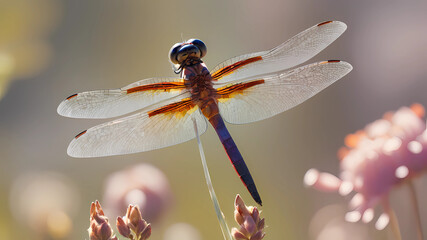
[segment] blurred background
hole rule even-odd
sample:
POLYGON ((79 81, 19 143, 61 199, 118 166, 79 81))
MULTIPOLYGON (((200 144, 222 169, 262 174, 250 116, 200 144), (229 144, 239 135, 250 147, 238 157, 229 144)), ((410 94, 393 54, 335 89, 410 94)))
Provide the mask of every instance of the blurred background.
MULTIPOLYGON (((267 120, 245 125, 227 125, 254 177, 263 200, 262 214, 268 226, 266 239, 328 239, 322 228, 332 221, 341 232, 351 231, 352 239, 388 239, 390 230, 376 231, 372 224, 350 224, 342 222, 348 200, 335 194, 328 194, 305 188, 302 181, 306 171, 312 167, 338 175, 339 167, 336 151, 343 145, 344 137, 380 117, 387 111, 417 102, 427 105, 427 46, 427 2, 422 0, 331 1, 216 0, 146 1, 138 0, 118 1, 0 0, 0 239, 87 239, 90 201, 100 200, 113 224, 118 213, 124 215, 128 201, 147 205, 142 215, 153 224, 152 240, 179 240, 180 231, 188 232, 185 239, 223 239, 206 186, 195 140, 164 149, 131 155, 88 159, 73 159, 66 154, 67 145, 77 133, 104 121, 68 119, 56 114, 57 105, 70 94, 89 90, 118 88, 144 78, 175 75, 167 58, 170 47, 183 39, 201 38, 209 48, 204 60, 211 69, 224 60, 241 54, 270 49, 309 27, 327 20, 340 20, 348 25, 347 31, 334 43, 309 62, 333 59, 342 59, 352 64, 354 69, 349 75, 298 107, 267 120)), ((202 138, 214 186, 229 226, 235 226, 233 219, 233 200, 239 193, 249 206, 255 204, 235 173, 214 131, 211 127, 202 138)), ((414 221, 407 209, 406 188, 393 190, 392 203, 401 222, 404 239, 415 239, 414 221)), ((422 176, 415 181, 420 203, 427 201, 427 176, 422 176)), ((427 208, 421 204, 421 213, 427 234, 427 208)))

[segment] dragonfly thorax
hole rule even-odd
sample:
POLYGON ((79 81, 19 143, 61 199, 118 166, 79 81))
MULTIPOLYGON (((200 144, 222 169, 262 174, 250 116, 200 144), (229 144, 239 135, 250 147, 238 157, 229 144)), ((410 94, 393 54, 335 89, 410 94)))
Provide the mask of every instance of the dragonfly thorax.
POLYGON ((182 72, 182 76, 185 82, 185 85, 189 90, 191 94, 191 99, 193 103, 199 107, 207 118, 213 113, 217 112, 217 96, 216 91, 213 87, 211 74, 204 63, 200 63, 194 65, 185 67, 182 72))

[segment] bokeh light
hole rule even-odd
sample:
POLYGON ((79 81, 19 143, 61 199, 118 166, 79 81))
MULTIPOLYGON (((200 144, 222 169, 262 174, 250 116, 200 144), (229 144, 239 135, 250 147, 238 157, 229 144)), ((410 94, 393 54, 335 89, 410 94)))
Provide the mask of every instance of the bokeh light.
POLYGON ((164 234, 163 240, 173 240, 177 239, 196 240, 200 240, 202 239, 198 230, 193 226, 189 224, 185 223, 176 223, 167 228, 165 233, 164 234))
POLYGON ((119 216, 123 214, 129 205, 138 205, 141 210, 144 219, 151 223, 156 221, 161 215, 169 209, 172 202, 172 195, 167 177, 157 168, 148 164, 140 164, 124 170, 113 173, 106 179, 105 190, 103 201, 104 208, 108 212, 110 216, 119 216))
POLYGON ((342 217, 346 210, 345 206, 335 205, 329 205, 319 210, 314 214, 309 226, 310 231, 309 232, 311 240, 326 240, 330 239, 339 240, 364 240, 377 239, 373 236, 370 236, 369 231, 367 227, 360 224, 354 224, 344 221, 343 217, 342 217))
POLYGON ((17 178, 12 186, 10 197, 10 211, 17 221, 22 224, 21 229, 29 228, 41 236, 50 237, 53 239, 62 239, 68 236, 72 230, 72 219, 79 209, 80 199, 78 191, 72 183, 64 176, 58 173, 48 172, 31 172, 23 175, 17 178))
POLYGON ((51 47, 47 39, 52 30, 58 23, 61 13, 61 2, 53 0, 43 0, 35 2, 34 1, 16 0, 18 1, 1 1, 0 6, 0 99, 8 88, 9 82, 15 79, 27 79, 38 74, 47 67, 51 56, 51 47))

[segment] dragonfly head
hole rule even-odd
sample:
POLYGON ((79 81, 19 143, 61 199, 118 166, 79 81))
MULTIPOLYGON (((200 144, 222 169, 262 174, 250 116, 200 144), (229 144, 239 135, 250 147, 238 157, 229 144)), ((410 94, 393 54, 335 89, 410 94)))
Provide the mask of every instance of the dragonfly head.
POLYGON ((186 59, 199 59, 203 58, 206 54, 207 52, 207 48, 205 44, 200 40, 196 39, 191 39, 183 43, 177 43, 170 48, 169 56, 172 63, 180 65, 184 63, 186 59))

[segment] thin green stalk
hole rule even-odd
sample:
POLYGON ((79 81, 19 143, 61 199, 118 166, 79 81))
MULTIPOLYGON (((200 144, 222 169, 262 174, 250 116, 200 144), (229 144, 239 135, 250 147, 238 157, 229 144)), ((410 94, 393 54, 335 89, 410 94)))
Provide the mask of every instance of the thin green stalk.
POLYGON ((193 118, 193 122, 196 136, 202 163, 206 181, 210 196, 212 200, 217 217, 219 221, 220 225, 224 238, 224 239, 228 240, 232 240, 232 237, 224 216, 222 212, 212 184, 205 157, 202 144, 199 136, 198 131, 196 120, 193 118))

